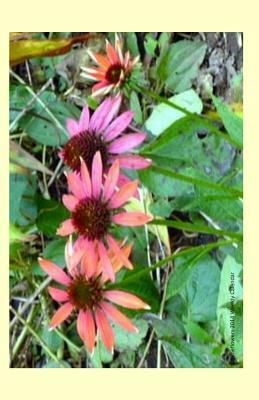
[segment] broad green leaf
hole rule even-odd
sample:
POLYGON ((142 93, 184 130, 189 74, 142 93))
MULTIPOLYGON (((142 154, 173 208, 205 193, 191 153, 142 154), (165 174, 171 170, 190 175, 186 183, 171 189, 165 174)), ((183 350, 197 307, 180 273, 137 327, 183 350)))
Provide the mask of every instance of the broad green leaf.
MULTIPOLYGON (((63 342, 62 340, 54 330, 50 330, 49 327, 50 326, 45 325, 42 330, 40 335, 41 337, 48 347, 52 352, 56 353, 62 344, 63 342)), ((44 351, 44 349, 41 350, 44 351)))
POLYGON ((209 334, 208 334, 206 330, 196 323, 190 320, 187 320, 184 326, 185 326, 186 332, 190 335, 191 339, 198 342, 199 343, 205 343, 203 344, 211 343, 215 342, 215 339, 209 334))
POLYGON ((18 225, 23 226, 30 224, 34 222, 37 214, 37 206, 35 202, 36 182, 36 176, 30 176, 18 174, 11 174, 10 177, 10 222, 18 225))
POLYGON ((198 76, 198 69, 202 62, 205 56, 207 45, 203 42, 183 40, 171 45, 160 61, 157 71, 160 79, 166 83, 166 88, 176 93, 179 93, 192 87, 192 81, 198 76))
MULTIPOLYGON (((184 113, 165 104, 162 103, 155 107, 148 119, 146 120, 145 125, 146 129, 156 136, 160 135, 163 131, 173 124, 173 123, 186 115, 184 113)), ((190 112, 200 114, 203 107, 202 102, 197 94, 192 89, 171 97, 168 100, 175 104, 184 108, 190 112)))
POLYGON ((69 213, 65 207, 60 203, 54 200, 47 200, 41 197, 38 202, 39 211, 36 223, 39 230, 41 232, 48 236, 55 236, 56 232, 60 225, 65 219, 69 218, 69 213))
POLYGON ((43 257, 52 261, 61 267, 65 266, 64 252, 65 246, 67 239, 58 239, 52 241, 48 243, 44 250, 43 255, 43 257))
POLYGON ((219 368, 224 366, 220 358, 219 350, 216 347, 215 349, 210 345, 203 345, 191 343, 188 343, 182 340, 175 338, 169 338, 163 341, 168 355, 171 361, 175 368, 219 368))
POLYGON ((144 46, 146 51, 149 56, 154 57, 155 55, 155 51, 158 44, 158 41, 154 39, 152 33, 148 33, 145 37, 144 46))
POLYGON ((137 333, 131 333, 126 331, 117 325, 114 325, 115 341, 115 346, 116 350, 121 351, 135 350, 139 347, 146 335, 148 330, 148 323, 145 321, 141 319, 136 319, 132 321, 135 324, 139 330, 139 332, 137 333))
POLYGON ((216 319, 216 315, 218 296, 220 277, 220 270, 218 265, 214 259, 208 254, 202 257, 196 264, 194 268, 193 268, 186 284, 182 290, 181 293, 187 305, 188 311, 189 319, 195 322, 208 322, 216 319))
POLYGON ((243 120, 239 117, 225 104, 218 98, 214 96, 213 97, 213 101, 221 118, 226 129, 233 140, 234 140, 242 146, 243 144, 243 120))
POLYGON ((236 313, 235 304, 243 299, 243 291, 240 279, 240 275, 242 272, 242 265, 237 263, 233 257, 227 256, 225 260, 221 274, 217 312, 218 328, 228 347, 233 353, 238 360, 242 359, 243 342, 242 337, 242 325, 243 321, 242 316, 236 313), (231 306, 229 309, 229 302, 231 306))

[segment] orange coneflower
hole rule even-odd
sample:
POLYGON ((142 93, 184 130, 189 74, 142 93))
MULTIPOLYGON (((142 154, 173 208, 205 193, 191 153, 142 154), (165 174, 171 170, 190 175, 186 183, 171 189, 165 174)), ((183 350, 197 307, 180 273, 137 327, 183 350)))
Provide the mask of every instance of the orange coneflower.
POLYGON ((110 246, 115 253, 120 257, 127 267, 131 269, 133 268, 130 262, 126 261, 119 247, 117 242, 110 233, 113 224, 128 226, 141 226, 152 220, 152 217, 142 212, 127 212, 122 208, 137 191, 138 181, 131 181, 122 186, 117 192, 117 184, 119 176, 119 160, 116 160, 110 168, 103 182, 103 166, 100 152, 97 152, 94 157, 90 174, 85 161, 81 161, 80 175, 75 172, 67 173, 68 188, 71 193, 67 195, 63 195, 62 201, 71 213, 71 217, 63 222, 57 232, 60 236, 66 236, 75 232, 80 236, 76 244, 93 249, 95 245, 100 257, 102 266, 108 275, 110 279, 114 281, 114 272, 111 263, 107 254, 106 243, 110 246))
MULTIPOLYGON (((55 328, 70 316, 74 311, 78 313, 77 320, 77 330, 79 335, 89 351, 92 355, 95 345, 98 332, 104 344, 109 351, 113 352, 114 344, 114 335, 109 320, 111 320, 125 329, 131 332, 137 332, 138 330, 128 318, 111 303, 132 309, 150 309, 150 307, 140 299, 133 294, 119 290, 108 290, 105 285, 108 281, 108 277, 106 273, 102 271, 101 262, 97 252, 93 253, 84 252, 75 249, 70 240, 66 246, 66 250, 65 255, 68 273, 64 272, 59 266, 48 260, 39 258, 39 263, 43 270, 55 281, 64 286, 62 289, 50 286, 48 289, 49 293, 54 300, 62 304, 60 308, 56 311, 50 322, 50 327, 55 328)), ((109 250, 112 265, 115 273, 120 270, 123 264, 120 259, 109 250)), ((131 246, 127 246, 120 248, 126 258, 128 258, 131 251, 131 246)))
POLYGON ((96 68, 82 68, 83 71, 82 76, 86 78, 91 80, 98 81, 92 88, 92 92, 94 96, 103 95, 108 93, 114 89, 120 88, 125 82, 127 78, 138 61, 139 57, 138 56, 131 60, 129 51, 126 52, 124 57, 122 51, 123 46, 122 39, 115 33, 115 47, 112 46, 108 40, 106 40, 106 51, 107 55, 105 56, 98 53, 92 53, 90 50, 89 53, 93 61, 99 66, 96 68))

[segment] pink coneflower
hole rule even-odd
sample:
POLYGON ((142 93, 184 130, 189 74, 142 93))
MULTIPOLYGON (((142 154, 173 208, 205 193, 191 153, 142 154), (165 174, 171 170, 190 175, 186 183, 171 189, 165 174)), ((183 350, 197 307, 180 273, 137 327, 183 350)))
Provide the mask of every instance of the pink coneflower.
POLYGON ((99 150, 101 154, 104 170, 116 159, 120 159, 120 165, 122 168, 135 169, 140 169, 148 167, 151 161, 134 154, 129 154, 128 152, 140 145, 146 138, 146 133, 142 132, 124 132, 131 122, 134 115, 133 111, 127 111, 115 118, 119 110, 121 103, 121 95, 114 97, 110 97, 103 101, 90 118, 89 110, 87 106, 84 107, 79 122, 72 119, 67 119, 67 129, 71 137, 65 145, 63 149, 59 154, 63 161, 67 165, 74 171, 79 171, 81 166, 80 157, 82 157, 90 171, 94 155, 99 150))
POLYGON ((115 36, 115 49, 106 39, 106 56, 98 53, 93 53, 89 50, 89 54, 93 60, 98 65, 97 69, 93 67, 89 68, 82 68, 83 72, 82 77, 95 81, 99 81, 92 88, 93 96, 104 95, 115 89, 120 88, 125 82, 139 58, 138 56, 131 60, 129 51, 126 52, 124 57, 122 52, 123 42, 116 33, 115 36))
MULTIPOLYGON (((77 320, 77 330, 79 335, 89 351, 92 355, 96 342, 97 334, 99 334, 104 344, 109 351, 113 353, 114 343, 114 335, 109 320, 111 320, 130 332, 137 332, 138 330, 128 318, 111 303, 132 309, 150 309, 150 307, 140 299, 134 295, 120 290, 110 290, 106 289, 105 285, 108 280, 107 275, 102 271, 97 253, 91 254, 74 251, 72 244, 68 242, 66 249, 66 261, 68 273, 65 272, 58 266, 51 261, 39 258, 39 263, 43 270, 55 281, 64 286, 62 289, 50 286, 48 289, 49 293, 54 300, 62 304, 60 308, 56 311, 50 322, 50 327, 54 328, 70 317, 73 312, 78 313, 77 320)), ((122 266, 120 259, 113 254, 110 254, 114 271, 118 271, 122 266)), ((131 249, 129 245, 121 249, 126 259, 129 256, 131 249)))
POLYGON ((152 220, 152 217, 142 212, 126 212, 122 208, 137 191, 138 181, 132 181, 124 185, 116 192, 120 163, 117 159, 110 168, 106 177, 103 182, 103 166, 100 152, 97 152, 94 157, 90 174, 85 162, 81 162, 80 174, 73 172, 67 174, 68 188, 71 193, 63 196, 62 200, 67 209, 71 211, 71 218, 64 221, 61 225, 57 232, 60 236, 66 236, 76 232, 79 236, 78 241, 93 251, 93 246, 96 244, 104 271, 106 271, 110 279, 114 281, 114 273, 106 249, 106 241, 111 248, 122 260, 127 268, 132 268, 131 263, 125 259, 119 247, 117 242, 110 233, 113 224, 128 226, 141 226, 152 220))

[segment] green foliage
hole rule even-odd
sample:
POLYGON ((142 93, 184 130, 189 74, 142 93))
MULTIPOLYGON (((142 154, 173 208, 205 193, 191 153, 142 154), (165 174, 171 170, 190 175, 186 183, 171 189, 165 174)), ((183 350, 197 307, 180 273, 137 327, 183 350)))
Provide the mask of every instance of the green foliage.
POLYGON ((193 80, 197 77, 198 69, 204 58, 207 45, 203 42, 183 40, 170 46, 161 59, 157 69, 158 76, 165 84, 167 89, 176 93, 179 93, 191 88, 193 80))
POLYGON ((39 210, 36 222, 39 231, 43 233, 48 236, 55 236, 56 232, 60 225, 65 219, 69 218, 70 214, 68 211, 61 203, 54 200, 49 200, 42 198, 38 198, 38 206, 39 210))

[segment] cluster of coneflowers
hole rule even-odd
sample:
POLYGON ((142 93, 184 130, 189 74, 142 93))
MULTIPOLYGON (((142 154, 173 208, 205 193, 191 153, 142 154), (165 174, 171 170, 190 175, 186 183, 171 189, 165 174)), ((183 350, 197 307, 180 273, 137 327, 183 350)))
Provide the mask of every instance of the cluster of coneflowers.
POLYGON ((137 327, 114 304, 131 309, 150 309, 149 305, 133 294, 120 290, 110 290, 106 287, 107 281, 115 282, 117 273, 123 267, 134 269, 129 257, 133 246, 116 239, 112 233, 116 225, 133 227, 145 225, 153 217, 141 212, 127 212, 124 207, 131 197, 137 195, 138 184, 136 180, 132 181, 121 172, 121 168, 130 169, 141 169, 150 166, 150 161, 130 152, 147 138, 144 132, 130 132, 129 127, 134 115, 133 111, 126 111, 120 114, 122 96, 119 91, 127 79, 138 59, 131 60, 128 52, 123 56, 121 39, 116 35, 114 48, 107 40, 106 45, 107 56, 91 53, 92 58, 100 66, 96 68, 85 68, 83 76, 100 82, 92 87, 93 96, 114 92, 102 102, 91 116, 87 105, 83 108, 79 121, 67 119, 67 129, 70 137, 59 155, 69 170, 66 174, 68 189, 68 194, 63 195, 62 201, 71 214, 69 219, 63 222, 56 233, 62 236, 69 236, 65 249, 66 272, 59 266, 48 260, 39 258, 39 263, 43 270, 60 285, 48 288, 50 296, 61 305, 55 313, 50 322, 50 327, 55 328, 65 320, 77 314, 77 331, 90 353, 93 353, 98 337, 102 340, 107 349, 112 352, 114 347, 114 335, 110 320, 131 332, 137 332, 137 327), (71 239, 74 233, 76 240, 71 239))

